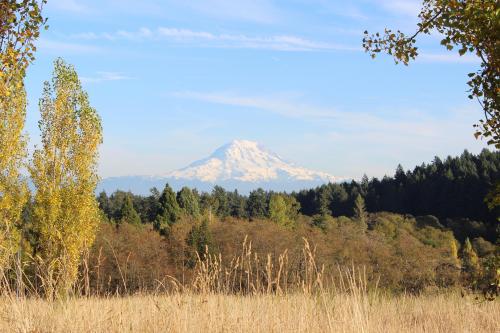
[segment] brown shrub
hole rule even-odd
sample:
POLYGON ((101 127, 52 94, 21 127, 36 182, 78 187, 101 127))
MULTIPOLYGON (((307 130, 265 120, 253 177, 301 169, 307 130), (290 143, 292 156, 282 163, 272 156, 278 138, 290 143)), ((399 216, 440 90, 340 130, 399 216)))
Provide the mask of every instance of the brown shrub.
POLYGON ((128 293, 151 290, 161 285, 172 272, 167 244, 161 236, 148 225, 144 226, 137 226, 126 223, 118 226, 106 223, 100 226, 97 237, 88 259, 88 263, 90 279, 90 286, 94 293, 100 294, 105 293, 128 293))
MULTIPOLYGON (((368 286, 377 286, 397 292, 403 291, 418 293, 430 286, 446 287, 455 284, 458 280, 456 261, 450 250, 450 243, 453 239, 452 233, 426 226, 420 228, 414 218, 388 213, 379 213, 370 215, 370 230, 365 230, 356 223, 345 217, 329 219, 325 228, 312 227, 311 218, 301 216, 293 230, 265 220, 238 220, 230 217, 222 221, 213 220, 209 225, 212 242, 211 253, 220 255, 221 265, 231 265, 232 260, 242 255, 242 244, 244 240, 251 246, 252 255, 260 258, 252 262, 264 271, 269 263, 276 269, 279 265, 279 257, 286 251, 288 280, 301 279, 305 273, 304 239, 308 240, 315 255, 315 261, 318 268, 324 267, 326 285, 339 283, 339 268, 353 268, 366 270, 368 286)), ((176 281, 177 286, 190 285, 195 277, 195 268, 192 263, 194 250, 186 244, 187 235, 198 221, 183 219, 171 227, 167 236, 163 238, 149 226, 138 227, 123 225, 118 228, 108 224, 103 224, 89 258, 91 288, 96 292, 133 292, 141 290, 152 290, 161 287, 168 289, 171 281, 176 281)))

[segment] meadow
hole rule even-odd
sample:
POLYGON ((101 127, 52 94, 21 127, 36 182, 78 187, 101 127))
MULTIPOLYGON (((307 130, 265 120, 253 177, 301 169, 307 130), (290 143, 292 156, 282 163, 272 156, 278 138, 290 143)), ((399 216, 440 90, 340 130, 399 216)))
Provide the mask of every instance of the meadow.
POLYGON ((41 299, 15 299, 3 298, 0 302, 0 331, 7 332, 284 332, 499 332, 500 305, 498 301, 486 302, 452 293, 421 296, 404 295, 387 297, 362 293, 340 294, 323 293, 318 295, 296 293, 288 295, 262 294, 247 296, 216 294, 175 293, 170 295, 137 295, 125 297, 104 297, 76 298, 63 301, 51 302, 41 299))
MULTIPOLYGON (((383 287, 385 277, 374 279, 364 266, 338 266, 334 269, 325 270, 325 266, 319 264, 317 250, 305 238, 300 255, 300 269, 288 263, 288 250, 277 256, 260 256, 252 247, 252 243, 245 238, 239 254, 226 261, 221 254, 197 254, 189 279, 182 281, 170 275, 155 281, 155 288, 132 290, 129 268, 116 262, 122 285, 114 291, 96 288, 89 271, 82 270, 76 287, 69 295, 51 300, 25 284, 18 290, 5 284, 0 303, 0 332, 21 332, 26 333, 61 332, 499 332, 500 303, 498 299, 488 301, 480 295, 461 288, 427 288, 420 293, 395 292, 383 287)), ((85 258, 82 266, 89 266, 85 258)))

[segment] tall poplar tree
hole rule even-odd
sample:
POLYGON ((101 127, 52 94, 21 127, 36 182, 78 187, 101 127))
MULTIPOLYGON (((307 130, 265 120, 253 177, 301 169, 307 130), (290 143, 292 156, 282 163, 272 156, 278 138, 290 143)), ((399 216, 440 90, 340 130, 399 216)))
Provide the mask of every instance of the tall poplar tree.
POLYGON ((52 82, 46 82, 39 104, 41 115, 39 126, 41 133, 41 146, 34 151, 30 172, 36 191, 34 198, 33 220, 38 239, 36 253, 40 262, 40 273, 43 279, 47 298, 66 295, 76 280, 79 262, 82 252, 90 247, 94 241, 96 229, 100 220, 99 207, 94 193, 98 180, 97 172, 98 148, 102 141, 102 132, 101 121, 95 109, 90 106, 87 93, 83 90, 74 67, 65 63, 62 59, 56 59, 52 82))
POLYGON ((27 200, 28 194, 26 183, 21 178, 19 170, 23 167, 26 155, 26 138, 23 132, 26 113, 26 95, 24 85, 25 72, 30 62, 34 60, 35 47, 34 42, 38 38, 40 27, 44 25, 46 21, 41 14, 43 4, 47 1, 28 1, 2 0, 0 4, 0 271, 9 267, 9 261, 18 250, 20 241, 20 222, 22 209, 27 200))

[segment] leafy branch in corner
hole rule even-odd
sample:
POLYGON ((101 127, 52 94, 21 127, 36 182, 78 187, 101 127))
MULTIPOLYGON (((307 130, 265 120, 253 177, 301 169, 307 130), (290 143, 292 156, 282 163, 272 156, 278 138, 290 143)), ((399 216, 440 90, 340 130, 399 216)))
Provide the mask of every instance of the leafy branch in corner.
POLYGON ((412 35, 407 35, 399 30, 395 31, 386 28, 383 33, 369 34, 367 30, 363 39, 363 47, 374 59, 378 53, 384 52, 392 56, 396 63, 407 65, 418 57, 417 37, 422 34, 429 35, 434 32, 438 32, 443 37, 440 44, 450 51, 457 47, 460 57, 469 52, 477 55, 481 62, 480 67, 477 71, 468 74, 468 98, 477 100, 483 109, 484 116, 478 123, 474 125, 476 138, 483 137, 487 139, 489 144, 500 150, 500 43, 498 39, 500 35, 500 3, 496 0, 424 0, 419 15, 418 30, 412 35))

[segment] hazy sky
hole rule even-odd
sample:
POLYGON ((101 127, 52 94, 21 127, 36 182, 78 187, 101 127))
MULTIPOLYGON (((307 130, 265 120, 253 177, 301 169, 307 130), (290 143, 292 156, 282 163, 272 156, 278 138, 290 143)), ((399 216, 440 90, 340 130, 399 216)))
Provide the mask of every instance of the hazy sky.
POLYGON ((439 46, 439 35, 421 40, 421 59, 410 66, 397 65, 386 55, 373 60, 360 49, 364 30, 382 30, 386 26, 414 32, 420 1, 357 0, 353 1, 299 0, 276 1, 268 0, 49 0, 45 13, 49 18, 50 29, 41 34, 36 61, 28 73, 28 90, 30 102, 27 127, 33 144, 37 142, 38 101, 44 80, 50 79, 53 59, 58 56, 75 65, 93 104, 103 118, 105 141, 101 151, 100 172, 102 177, 141 174, 163 174, 207 155, 217 147, 234 139, 256 140, 296 164, 342 177, 379 176, 392 173, 399 162, 407 169, 438 156, 456 155, 465 149, 475 153, 487 145, 474 139, 472 125, 481 116, 479 106, 466 98, 466 74, 478 68, 478 62, 471 54, 462 57, 439 46))

